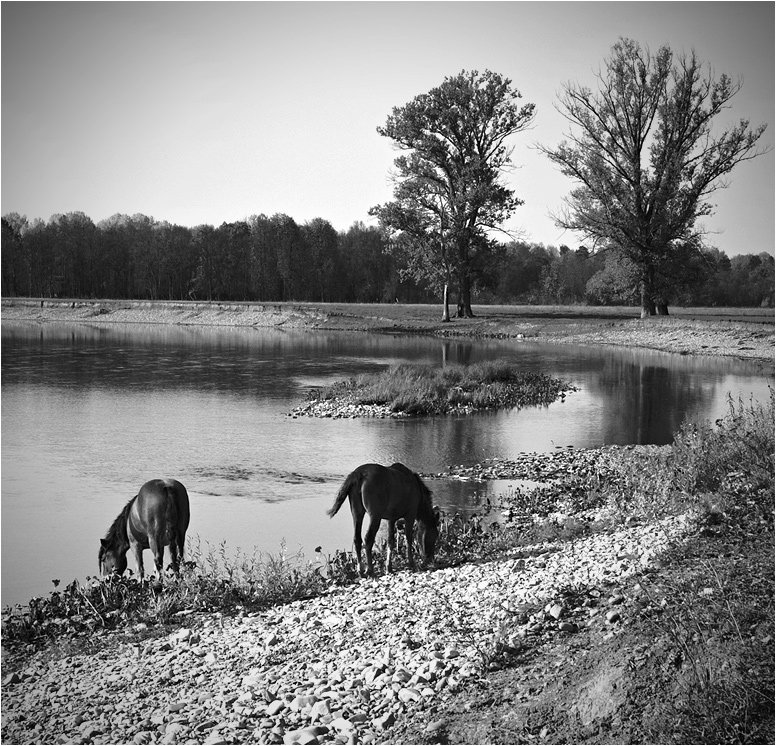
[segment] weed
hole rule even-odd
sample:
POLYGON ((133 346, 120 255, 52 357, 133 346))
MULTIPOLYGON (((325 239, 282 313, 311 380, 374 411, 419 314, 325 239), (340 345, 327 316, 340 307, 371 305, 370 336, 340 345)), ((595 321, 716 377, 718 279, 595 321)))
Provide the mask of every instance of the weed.
POLYGON ((440 599, 445 607, 447 612, 446 616, 451 620, 457 639, 463 642, 477 653, 482 671, 492 670, 498 667, 501 658, 520 652, 508 643, 512 629, 512 625, 508 619, 498 613, 499 609, 494 607, 488 616, 493 620, 491 628, 486 630, 481 624, 474 624, 471 620, 481 614, 481 609, 475 615, 466 600, 454 603, 442 592, 440 599))

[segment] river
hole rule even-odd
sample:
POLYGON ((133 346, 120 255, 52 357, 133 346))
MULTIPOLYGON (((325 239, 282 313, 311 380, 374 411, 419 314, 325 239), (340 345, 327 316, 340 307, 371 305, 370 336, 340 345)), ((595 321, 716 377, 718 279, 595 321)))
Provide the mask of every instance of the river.
MULTIPOLYGON (((351 546, 351 521, 347 509, 330 519, 324 515, 346 474, 361 463, 402 461, 418 472, 432 473, 493 458, 565 447, 597 447, 605 444, 666 443, 684 419, 715 419, 727 411, 728 394, 766 401, 773 366, 722 358, 698 358, 640 350, 548 344, 519 340, 448 340, 419 336, 150 325, 74 324, 15 322, 2 323, 2 606, 19 603, 52 590, 52 578, 64 582, 96 574, 99 538, 143 482, 158 475, 178 478, 187 486, 193 508, 187 543, 208 551, 225 542, 227 551, 300 552, 312 560, 317 545, 326 553, 351 546), (440 365, 499 358, 567 380, 579 389, 551 406, 462 417, 437 417, 423 420, 294 418, 287 415, 312 387, 407 360, 440 365)), ((470 510, 479 496, 502 486, 431 480, 435 501, 449 509, 470 510)))

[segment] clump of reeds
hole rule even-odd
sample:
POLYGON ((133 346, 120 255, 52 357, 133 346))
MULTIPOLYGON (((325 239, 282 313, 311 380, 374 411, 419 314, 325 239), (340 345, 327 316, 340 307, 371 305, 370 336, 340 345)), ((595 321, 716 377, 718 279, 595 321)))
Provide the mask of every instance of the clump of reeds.
POLYGON ((342 381, 314 392, 313 398, 321 400, 341 400, 348 403, 387 406, 392 412, 413 415, 426 415, 550 404, 572 387, 567 383, 543 374, 522 371, 513 364, 503 360, 465 365, 450 365, 443 368, 416 364, 398 364, 376 374, 363 374, 347 381, 342 381))

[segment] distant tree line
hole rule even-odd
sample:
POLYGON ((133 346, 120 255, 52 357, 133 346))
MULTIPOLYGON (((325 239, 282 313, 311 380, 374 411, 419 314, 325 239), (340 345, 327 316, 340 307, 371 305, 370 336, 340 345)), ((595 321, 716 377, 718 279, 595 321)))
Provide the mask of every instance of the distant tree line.
MULTIPOLYGON (((287 215, 255 215, 244 221, 188 228, 142 215, 117 215, 96 224, 82 212, 55 215, 47 222, 10 213, 2 217, 2 296, 140 299, 347 302, 437 302, 439 289, 408 274, 385 231, 359 222, 339 233, 320 217, 300 225, 287 215)), ((479 254, 471 269, 473 302, 484 304, 511 303, 631 305, 639 303, 639 271, 616 251, 555 247, 520 241, 493 244, 479 254)), ((692 250, 673 280, 669 301, 684 306, 774 306, 774 258, 766 253, 729 257, 717 249, 692 250)))

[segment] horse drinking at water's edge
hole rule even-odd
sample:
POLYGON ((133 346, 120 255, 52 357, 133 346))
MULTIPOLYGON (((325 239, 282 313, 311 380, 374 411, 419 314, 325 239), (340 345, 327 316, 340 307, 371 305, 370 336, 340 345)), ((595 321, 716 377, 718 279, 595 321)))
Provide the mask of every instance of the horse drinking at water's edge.
POLYGON ((395 542, 396 521, 403 517, 407 547, 407 557, 410 568, 414 569, 412 550, 413 531, 416 518, 421 525, 421 541, 427 560, 432 562, 438 533, 437 518, 431 503, 431 493, 418 475, 402 464, 396 463, 388 467, 376 464, 364 464, 353 471, 345 480, 328 514, 332 518, 349 497, 354 526, 354 541, 359 570, 363 574, 361 554, 362 540, 361 534, 363 518, 367 512, 370 518, 365 540, 368 575, 373 575, 372 548, 382 519, 388 520, 388 543, 386 563, 386 571, 391 573, 391 557, 395 542))
POLYGON ((164 547, 169 545, 172 568, 178 574, 180 560, 183 556, 185 539, 190 517, 189 500, 186 488, 178 481, 171 479, 153 479, 143 485, 137 495, 128 502, 114 521, 101 543, 98 556, 101 573, 106 576, 112 572, 123 573, 128 565, 126 555, 131 545, 134 552, 138 573, 141 578, 144 573, 142 554, 144 549, 150 548, 154 557, 157 578, 161 576, 163 564, 164 547))

